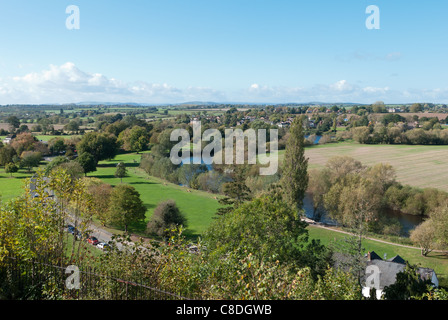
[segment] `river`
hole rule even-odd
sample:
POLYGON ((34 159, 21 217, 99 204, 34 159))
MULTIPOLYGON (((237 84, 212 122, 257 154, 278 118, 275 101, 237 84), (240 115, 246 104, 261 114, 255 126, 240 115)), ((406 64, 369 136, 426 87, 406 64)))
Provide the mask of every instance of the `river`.
MULTIPOLYGON (((423 222, 423 218, 419 216, 416 216, 390 210, 388 210, 383 213, 392 218, 396 218, 399 222, 402 228, 401 236, 409 236, 410 231, 423 222)), ((303 208, 305 212, 305 216, 311 220, 315 220, 314 214, 313 203, 311 197, 307 194, 304 199, 304 204, 303 208)), ((337 225, 337 223, 329 217, 327 213, 324 213, 318 222, 324 223, 328 225, 337 225)), ((213 170, 213 165, 206 164, 208 170, 211 171, 213 170)), ((190 157, 191 164, 196 158, 190 157)), ((203 158, 202 160, 202 164, 205 164, 203 158)), ((208 159, 209 164, 212 160, 208 159)))
MULTIPOLYGON (((402 228, 401 232, 401 236, 408 237, 410 232, 425 220, 421 216, 417 216, 403 213, 391 210, 386 210, 383 214, 390 218, 396 218, 399 222, 402 228)), ((306 195, 304 199, 304 204, 303 208, 305 212, 305 216, 310 219, 319 222, 329 225, 337 226, 337 222, 331 219, 328 215, 328 213, 323 213, 319 221, 315 219, 314 214, 313 202, 310 196, 306 195)))

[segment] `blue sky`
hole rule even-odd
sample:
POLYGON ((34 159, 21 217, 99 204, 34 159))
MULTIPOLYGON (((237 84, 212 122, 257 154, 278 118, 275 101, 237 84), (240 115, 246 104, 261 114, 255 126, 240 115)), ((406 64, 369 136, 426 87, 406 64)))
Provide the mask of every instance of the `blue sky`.
POLYGON ((419 1, 347 0, 340 1, 258 0, 159 0, 106 1, 17 0, 0 2, 0 104, 17 103, 63 103, 87 101, 137 102, 144 103, 172 103, 195 101, 277 103, 318 101, 372 103, 379 100, 389 103, 429 102, 448 103, 447 54, 448 50, 448 3, 440 0, 419 1), (368 16, 365 11, 370 4, 380 8, 380 30, 368 30, 364 24, 368 16), (65 12, 68 5, 77 5, 80 11, 80 30, 68 30, 65 23, 69 15, 65 12))

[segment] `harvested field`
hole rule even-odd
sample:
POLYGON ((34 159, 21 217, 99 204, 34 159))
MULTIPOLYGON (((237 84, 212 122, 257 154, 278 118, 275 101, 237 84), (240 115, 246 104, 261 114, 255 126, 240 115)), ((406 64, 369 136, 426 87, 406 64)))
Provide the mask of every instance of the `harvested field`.
MULTIPOLYGON (((10 124, 8 123, 0 123, 0 129, 9 130, 10 130, 10 124)), ((52 126, 56 129, 54 130, 59 130, 63 129, 65 125, 63 124, 56 124, 52 126)), ((21 123, 21 125, 26 125, 31 131, 31 128, 37 123, 21 123)))
POLYGON ((306 149, 306 155, 309 159, 310 167, 323 167, 331 157, 342 155, 346 155, 354 158, 369 166, 379 163, 388 163, 396 169, 397 175, 397 179, 401 183, 423 188, 432 187, 440 189, 448 192, 448 146, 419 146, 397 145, 364 145, 345 142, 346 143, 330 144, 306 149))
MULTIPOLYGON (((400 145, 364 145, 353 142, 338 143, 314 146, 306 149, 305 154, 309 159, 309 168, 320 168, 324 166, 331 157, 338 156, 350 156, 360 161, 365 165, 371 166, 380 163, 388 163, 395 168, 397 175, 397 181, 413 186, 423 188, 433 187, 448 192, 448 146, 422 146, 400 145)), ((280 166, 283 160, 284 150, 278 151, 280 166)))

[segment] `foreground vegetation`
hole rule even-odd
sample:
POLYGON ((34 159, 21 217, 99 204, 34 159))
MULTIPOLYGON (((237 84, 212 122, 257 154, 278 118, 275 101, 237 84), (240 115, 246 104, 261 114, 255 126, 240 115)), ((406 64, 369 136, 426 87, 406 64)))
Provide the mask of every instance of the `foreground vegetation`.
MULTIPOLYGON (((308 170, 308 152, 329 150, 335 146, 346 147, 353 143, 332 144, 332 134, 348 132, 338 129, 338 108, 332 108, 328 115, 314 114, 306 118, 307 108, 269 107, 255 110, 232 108, 212 114, 195 111, 193 116, 179 112, 165 112, 155 123, 136 116, 143 110, 124 116, 119 113, 107 114, 98 109, 94 112, 71 120, 60 110, 59 115, 54 114, 51 121, 62 121, 72 135, 62 137, 48 122, 45 129, 54 136, 43 143, 16 121, 10 120, 16 135, 9 145, 0 146, 0 165, 4 166, 5 174, 1 180, 7 191, 0 209, 0 261, 4 262, 12 255, 24 263, 37 258, 44 258, 55 264, 72 264, 98 267, 103 273, 118 272, 121 277, 145 282, 187 295, 210 299, 362 299, 361 260, 367 249, 392 255, 400 252, 411 264, 422 263, 425 267, 434 266, 446 283, 445 257, 432 250, 446 247, 446 236, 448 211, 444 210, 445 194, 436 190, 421 192, 396 183, 393 166, 380 164, 367 167, 351 157, 329 158, 319 167, 310 159, 312 170, 308 170), (188 128, 193 117, 204 121, 204 127, 222 130, 229 126, 255 130, 276 128, 275 124, 259 120, 269 118, 290 123, 279 131, 280 146, 285 149, 281 169, 275 176, 265 177, 258 175, 259 166, 214 165, 212 173, 203 165, 173 165, 168 157, 173 144, 169 137, 174 128, 188 128), (412 212, 429 218, 412 239, 421 249, 400 247, 367 239, 370 231, 397 234, 396 224, 381 218, 379 208, 393 205, 399 210, 412 212), (93 222, 119 236, 108 254, 93 254, 85 244, 67 235, 64 225, 73 217, 81 219, 80 228, 86 229, 93 222), (322 205, 335 220, 353 231, 354 237, 309 227, 301 219, 303 200, 306 192, 312 192, 316 211, 322 205), (31 176, 37 178, 37 191, 17 192, 16 182, 31 176), (347 254, 356 260, 349 269, 336 268, 335 253, 347 254), (324 133, 323 146, 313 146, 312 138, 305 139, 305 132, 312 134, 324 133), (57 202, 46 194, 49 187, 57 193, 57 202), (147 240, 137 244, 129 243, 131 233, 134 241, 147 240), (52 162, 44 162, 44 156, 52 156, 52 162), (89 120, 97 112, 96 121, 89 120)), ((432 297, 434 290, 424 284, 418 291, 406 292, 407 298, 422 299, 432 297)), ((11 298, 8 287, 16 284, 6 281, 0 294, 11 298)), ((69 298, 54 287, 53 298, 69 298)), ((1 277, 8 279, 8 265, 3 263, 1 277)), ((413 279, 415 269, 410 265, 405 271, 413 279)), ((47 288, 37 296, 50 299, 47 288)), ((356 118, 350 125, 359 128, 356 118)), ((392 299, 393 289, 385 297, 392 299)), ((371 112, 364 108, 355 113, 371 112)))
MULTIPOLYGON (((440 286, 444 287, 448 287, 448 260, 445 253, 434 251, 430 253, 425 257, 421 255, 420 248, 409 245, 394 244, 383 240, 379 237, 372 236, 377 240, 365 239, 361 242, 365 253, 375 251, 382 259, 385 255, 387 259, 392 258, 397 255, 404 257, 412 264, 434 269, 439 279, 440 286)), ((325 246, 332 246, 350 236, 336 229, 333 230, 316 227, 311 225, 308 226, 309 234, 311 239, 319 239, 325 246)))

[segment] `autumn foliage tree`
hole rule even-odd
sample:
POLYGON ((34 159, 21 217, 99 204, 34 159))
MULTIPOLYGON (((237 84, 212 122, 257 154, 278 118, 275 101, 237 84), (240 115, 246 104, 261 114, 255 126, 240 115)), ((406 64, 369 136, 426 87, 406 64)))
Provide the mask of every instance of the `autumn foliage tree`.
POLYGON ((88 192, 91 196, 93 204, 93 208, 94 214, 99 220, 104 227, 108 221, 108 213, 110 197, 112 192, 113 188, 110 184, 104 183, 100 181, 94 182, 92 184, 92 180, 89 180, 90 184, 87 187, 88 192))

